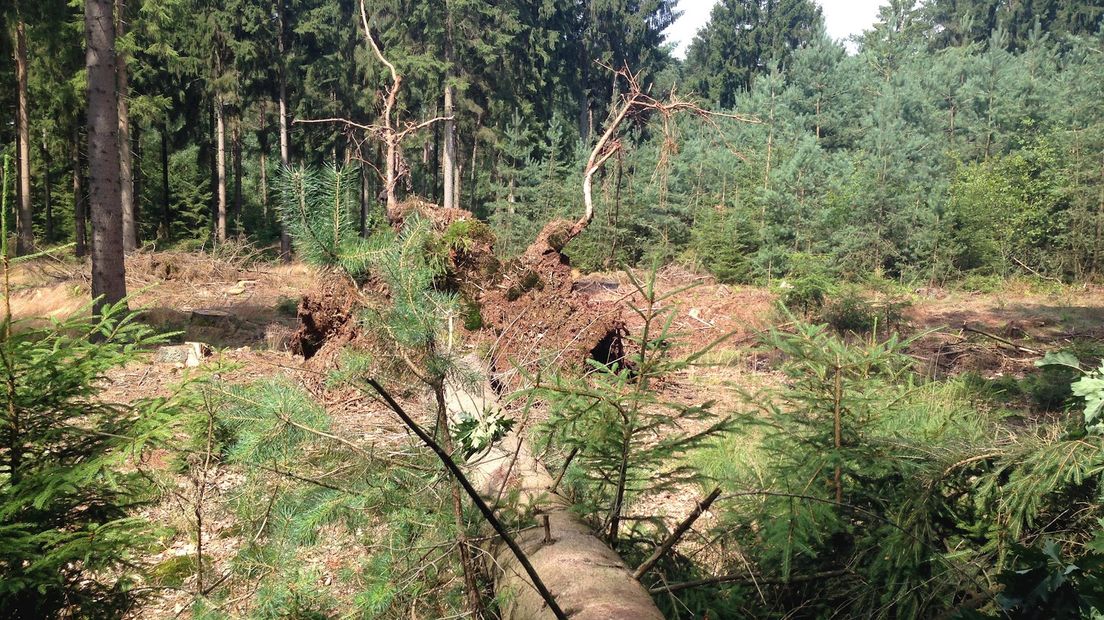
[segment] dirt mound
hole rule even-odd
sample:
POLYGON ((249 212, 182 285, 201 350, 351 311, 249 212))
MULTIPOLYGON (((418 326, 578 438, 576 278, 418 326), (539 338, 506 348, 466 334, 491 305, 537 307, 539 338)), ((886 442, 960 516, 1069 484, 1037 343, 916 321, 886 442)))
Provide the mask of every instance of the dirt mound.
POLYGON ((348 279, 332 276, 323 280, 317 289, 303 296, 297 308, 298 327, 288 343, 291 352, 308 360, 316 356, 324 349, 337 350, 354 339, 358 333, 356 317, 359 295, 355 285, 348 279))

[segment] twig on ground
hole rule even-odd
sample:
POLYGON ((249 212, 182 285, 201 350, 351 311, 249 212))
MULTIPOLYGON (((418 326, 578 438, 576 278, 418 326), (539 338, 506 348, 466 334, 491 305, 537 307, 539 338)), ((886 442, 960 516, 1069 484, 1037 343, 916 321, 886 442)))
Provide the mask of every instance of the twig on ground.
POLYGON ((973 328, 964 323, 962 327, 963 331, 977 334, 1008 346, 1018 351, 1035 355, 1043 355, 1042 351, 1019 345, 1009 340, 979 329, 973 328))

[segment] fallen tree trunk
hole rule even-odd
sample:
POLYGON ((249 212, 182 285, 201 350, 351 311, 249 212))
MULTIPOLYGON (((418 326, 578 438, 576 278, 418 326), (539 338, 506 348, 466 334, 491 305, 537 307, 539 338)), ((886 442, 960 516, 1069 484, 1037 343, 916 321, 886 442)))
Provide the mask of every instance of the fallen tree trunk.
MULTIPOLYGON (((568 616, 582 620, 659 620, 663 618, 647 590, 636 580, 622 559, 599 538, 571 509, 572 504, 567 498, 552 491, 555 481, 515 430, 490 449, 467 462, 467 476, 477 490, 491 502, 503 497, 516 498, 520 508, 547 517, 549 542, 544 528, 531 528, 518 533, 515 539, 544 583, 568 616)), ((495 591, 504 594, 503 619, 552 618, 552 614, 506 545, 496 541, 489 550, 495 567, 495 591)), ((497 407, 490 385, 485 378, 473 385, 456 380, 446 381, 446 405, 450 419, 455 421, 468 416, 481 416, 497 407)), ((478 360, 466 358, 466 365, 477 371, 483 370, 478 360)))

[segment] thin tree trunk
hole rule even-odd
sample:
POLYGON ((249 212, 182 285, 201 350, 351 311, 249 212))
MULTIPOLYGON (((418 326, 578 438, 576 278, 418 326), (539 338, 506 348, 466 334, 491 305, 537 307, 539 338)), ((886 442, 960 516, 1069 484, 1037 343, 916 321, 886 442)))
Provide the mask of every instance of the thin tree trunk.
POLYGON ((18 168, 18 197, 16 255, 24 255, 31 252, 34 246, 33 217, 31 197, 30 145, 28 98, 28 62, 27 57, 25 24, 19 11, 19 5, 16 3, 16 41, 15 58, 17 85, 17 100, 16 117, 18 144, 17 162, 18 168))
POLYGON ((169 177, 169 159, 168 130, 167 121, 162 121, 160 134, 161 162, 162 202, 162 233, 158 236, 166 241, 171 239, 172 214, 171 207, 171 193, 169 177))
POLYGON ((447 209, 458 208, 460 199, 458 189, 459 181, 457 171, 457 163, 456 122, 454 118, 455 110, 455 94, 453 85, 447 81, 452 77, 454 57, 453 50, 453 23, 451 9, 446 1, 446 44, 445 48, 447 68, 445 77, 446 81, 444 92, 444 116, 450 119, 444 122, 444 150, 442 156, 442 161, 444 192, 443 207, 447 209))
POLYGON ((216 95, 214 99, 214 104, 216 143, 217 205, 216 240, 221 243, 226 241, 227 192, 226 163, 225 125, 223 105, 220 96, 216 95))
MULTIPOLYGON (((441 184, 441 178, 442 166, 433 166, 432 190, 431 194, 433 202, 437 204, 443 204, 443 194, 441 184)), ((443 162, 442 143, 440 124, 434 124, 433 149, 435 157, 443 162)), ((435 114, 440 111, 440 108, 435 107, 435 114)))
POLYGON ((216 143, 215 134, 216 122, 214 105, 210 105, 207 110, 208 120, 208 127, 210 131, 208 144, 203 154, 208 165, 210 194, 209 202, 210 234, 214 237, 216 229, 218 206, 218 169, 215 155, 216 143))
POLYGON ((44 236, 47 244, 52 243, 54 236, 54 222, 51 195, 51 163, 46 131, 43 127, 42 138, 43 178, 45 225, 44 236))
POLYGON ((260 104, 258 137, 259 151, 260 184, 262 213, 262 219, 266 226, 269 220, 268 205, 267 151, 269 146, 268 142, 267 127, 267 100, 262 100, 260 104))
MULTIPOLYGON (((484 617, 484 607, 481 599, 477 573, 471 552, 471 546, 465 530, 466 525, 464 521, 461 484, 454 478, 452 487, 454 522, 457 529, 457 542, 459 549, 469 611, 474 619, 484 617)), ((455 456, 456 452, 449 425, 448 412, 445 395, 445 387, 443 379, 432 385, 437 405, 437 427, 440 431, 440 444, 447 454, 455 456)))
POLYGON ((78 123, 74 123, 73 128, 70 149, 70 160, 72 171, 72 182, 74 201, 74 221, 75 253, 77 257, 84 257, 87 253, 86 207, 80 150, 81 143, 78 123))
MULTIPOLYGON (((116 75, 118 131, 118 143, 120 166, 120 194, 122 214, 122 228, 124 251, 129 253, 137 248, 133 168, 129 122, 129 112, 127 100, 128 92, 128 74, 126 54, 118 53, 116 57, 116 75)), ((126 0, 115 0, 116 16, 116 37, 124 36, 126 29, 126 0)))
POLYGON ((1090 275, 1091 279, 1095 280, 1100 266, 1100 258, 1102 242, 1104 238, 1104 159, 1102 159, 1100 171, 1099 198, 1098 207, 1095 222, 1095 226, 1090 275))
MULTIPOLYGON (((457 151, 455 121, 451 120, 444 123, 444 147, 442 155, 443 201, 442 206, 446 209, 456 208, 458 204, 457 186, 458 182, 456 171, 457 165, 457 151)), ((448 117, 454 115, 454 89, 450 86, 446 86, 444 98, 444 115, 448 117)))
POLYGON ((768 138, 766 148, 766 158, 764 176, 764 189, 769 191, 770 185, 770 177, 772 161, 772 155, 774 131, 775 107, 775 87, 772 75, 771 92, 771 106, 769 116, 769 123, 768 138))
POLYGON ((477 116, 475 129, 472 133, 472 138, 473 142, 471 159, 469 160, 470 168, 470 181, 472 184, 474 198, 474 189, 476 185, 478 166, 477 168, 478 148, 478 136, 481 129, 481 116, 477 116))
POLYGON ((457 167, 454 176, 455 187, 454 192, 454 198, 457 202, 458 209, 462 194, 462 187, 463 165, 457 165, 457 167))
MULTIPOLYGON (((285 44, 285 11, 284 0, 277 0, 278 33, 277 40, 280 59, 279 74, 279 99, 278 103, 279 121, 279 136, 282 167, 287 168, 290 164, 290 149, 287 116, 287 85, 286 68, 284 59, 286 55, 285 44)), ((291 240, 285 226, 281 222, 280 251, 280 257, 285 262, 291 262, 291 240)))
POLYGON ((243 205, 242 184, 242 179, 243 175, 242 164, 241 125, 241 117, 239 112, 232 121, 232 145, 233 187, 233 208, 231 222, 239 222, 241 217, 243 205))
POLYGON ((118 149, 118 106, 116 98, 116 75, 114 41, 114 29, 111 0, 85 0, 85 31, 87 44, 86 59, 88 90, 88 148, 90 197, 89 204, 92 217, 92 295, 94 299, 94 312, 101 313, 104 305, 120 302, 126 295, 125 270, 121 220, 120 175, 118 149))
POLYGON ((367 166, 362 165, 360 171, 361 182, 360 201, 359 224, 359 235, 363 238, 367 238, 367 222, 369 198, 370 194, 369 183, 369 176, 367 166))
POLYGON ((141 232, 141 211, 143 184, 142 165, 142 130, 141 126, 136 125, 133 130, 132 134, 133 138, 133 160, 135 163, 132 169, 133 195, 134 205, 134 218, 136 248, 140 248, 142 243, 141 232))

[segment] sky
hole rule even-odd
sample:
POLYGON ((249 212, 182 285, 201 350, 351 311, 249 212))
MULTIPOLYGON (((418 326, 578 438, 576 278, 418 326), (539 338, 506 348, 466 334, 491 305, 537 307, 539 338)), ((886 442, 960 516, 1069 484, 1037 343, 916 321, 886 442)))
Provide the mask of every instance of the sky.
MULTIPOLYGON (((829 35, 836 39, 845 39, 854 34, 858 34, 872 25, 877 17, 878 9, 884 0, 816 0, 822 8, 829 35)), ((675 55, 684 59, 687 48, 698 30, 707 23, 711 9, 716 4, 716 0, 679 0, 678 9, 683 11, 682 17, 667 30, 668 40, 677 44, 675 55)))

